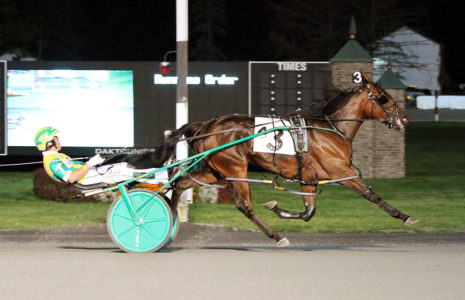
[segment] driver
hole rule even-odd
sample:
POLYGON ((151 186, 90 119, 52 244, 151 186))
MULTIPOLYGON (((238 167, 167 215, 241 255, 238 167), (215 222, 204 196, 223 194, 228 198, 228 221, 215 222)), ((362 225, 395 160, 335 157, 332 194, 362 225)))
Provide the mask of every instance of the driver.
POLYGON ((114 184, 132 179, 137 178, 137 181, 152 184, 158 184, 163 182, 167 182, 168 178, 167 170, 163 170, 154 174, 142 177, 142 175, 157 169, 136 169, 132 168, 125 162, 116 163, 107 165, 100 165, 106 160, 97 154, 84 163, 79 161, 75 161, 63 153, 59 153, 61 146, 58 136, 58 130, 52 127, 46 127, 39 130, 35 137, 35 143, 39 151, 42 151, 44 168, 49 176, 56 181, 62 181, 72 183, 79 183, 85 185, 100 183, 114 184))

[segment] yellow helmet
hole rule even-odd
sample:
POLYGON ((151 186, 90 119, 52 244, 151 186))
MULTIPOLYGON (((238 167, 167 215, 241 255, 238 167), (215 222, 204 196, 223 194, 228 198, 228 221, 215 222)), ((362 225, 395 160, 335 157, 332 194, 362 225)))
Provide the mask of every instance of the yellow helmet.
POLYGON ((58 135, 58 130, 52 127, 45 127, 41 129, 40 129, 36 135, 35 138, 35 143, 37 148, 41 151, 45 151, 46 149, 46 144, 54 139, 54 137, 58 135))

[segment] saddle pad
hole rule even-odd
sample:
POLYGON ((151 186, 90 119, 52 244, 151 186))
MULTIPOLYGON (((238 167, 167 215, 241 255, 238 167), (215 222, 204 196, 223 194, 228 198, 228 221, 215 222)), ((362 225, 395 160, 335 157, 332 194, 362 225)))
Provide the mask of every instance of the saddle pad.
MULTIPOLYGON (((258 152, 273 153, 289 155, 294 155, 296 154, 293 140, 289 131, 285 130, 283 131, 273 131, 267 134, 261 135, 253 139, 253 151, 258 152)), ((255 127, 254 132, 255 134, 275 127, 290 126, 289 121, 283 120, 279 118, 275 118, 255 117, 255 127)))

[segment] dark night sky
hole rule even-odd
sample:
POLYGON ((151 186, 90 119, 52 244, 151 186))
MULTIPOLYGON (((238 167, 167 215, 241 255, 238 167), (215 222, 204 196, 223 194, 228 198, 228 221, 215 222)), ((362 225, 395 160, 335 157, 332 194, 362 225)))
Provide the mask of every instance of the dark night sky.
POLYGON ((465 50, 465 1, 433 1, 429 5, 428 9, 431 26, 429 37, 441 44, 441 49, 443 57, 443 65, 452 81, 456 83, 465 83, 465 62, 464 58, 465 50))
MULTIPOLYGON (((30 22, 36 29, 40 19, 45 21, 43 40, 42 59, 49 60, 161 60, 165 52, 175 49, 175 0, 130 1, 118 0, 73 1, 67 0, 17 1, 0 0, 1 19, 4 23, 9 15, 12 22, 30 22), (11 13, 4 9, 13 3, 19 7, 15 13, 11 13)), ((463 57, 465 50, 465 1, 455 1, 411 0, 404 3, 416 3, 423 12, 419 20, 411 20, 411 27, 415 29, 416 24, 421 23, 419 31, 442 45, 443 64, 447 74, 453 83, 465 83, 465 65, 463 57)), ((264 4, 273 0, 224 0, 228 20, 227 34, 218 45, 227 53, 228 60, 276 60, 276 57, 267 56, 267 49, 263 50, 271 27, 278 26, 276 19, 263 10, 264 4)), ((339 36, 345 36, 348 29, 351 12, 348 11, 342 21, 348 25, 340 26, 344 32, 339 36)), ((355 13, 357 23, 363 23, 366 16, 355 13)), ((28 46, 30 53, 38 53, 38 46, 28 46)), ((195 40, 189 39, 189 50, 195 48, 195 40)), ((333 49, 327 53, 324 59, 328 59, 335 54, 333 49)), ((342 38, 332 44, 342 45, 347 41, 342 38)), ((21 33, 33 31, 25 25, 21 33)), ((4 43, 0 45, 4 52, 9 45, 4 43)), ((321 58, 303 57, 300 59, 321 60, 321 58)), ((202 0, 190 0, 190 9, 194 3, 202 0)), ((292 3, 299 0, 286 0, 281 2, 292 3)), ((9 29, 3 26, 2 34, 9 29)), ((14 40, 9 46, 15 46, 14 40)))

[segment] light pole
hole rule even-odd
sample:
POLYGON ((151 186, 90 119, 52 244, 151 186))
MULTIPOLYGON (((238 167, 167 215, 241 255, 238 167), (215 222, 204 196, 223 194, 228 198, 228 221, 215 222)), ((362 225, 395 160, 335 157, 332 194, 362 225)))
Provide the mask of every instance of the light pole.
MULTIPOLYGON (((176 0, 176 54, 177 59, 176 64, 177 81, 176 96, 176 128, 179 128, 188 122, 188 90, 187 85, 188 63, 188 0, 176 0)), ((188 211, 188 203, 192 203, 192 188, 184 192, 179 204, 179 222, 187 221, 188 211)), ((179 160, 184 159, 188 157, 188 147, 187 142, 183 141, 177 144, 176 151, 176 159, 179 160)))
MULTIPOLYGON (((176 68, 177 78, 176 101, 176 128, 180 128, 184 124, 188 123, 188 91, 187 87, 188 59, 188 0, 176 0, 176 51, 177 55, 176 68)), ((183 142, 178 144, 176 154, 178 159, 187 158, 187 143, 183 142)))

